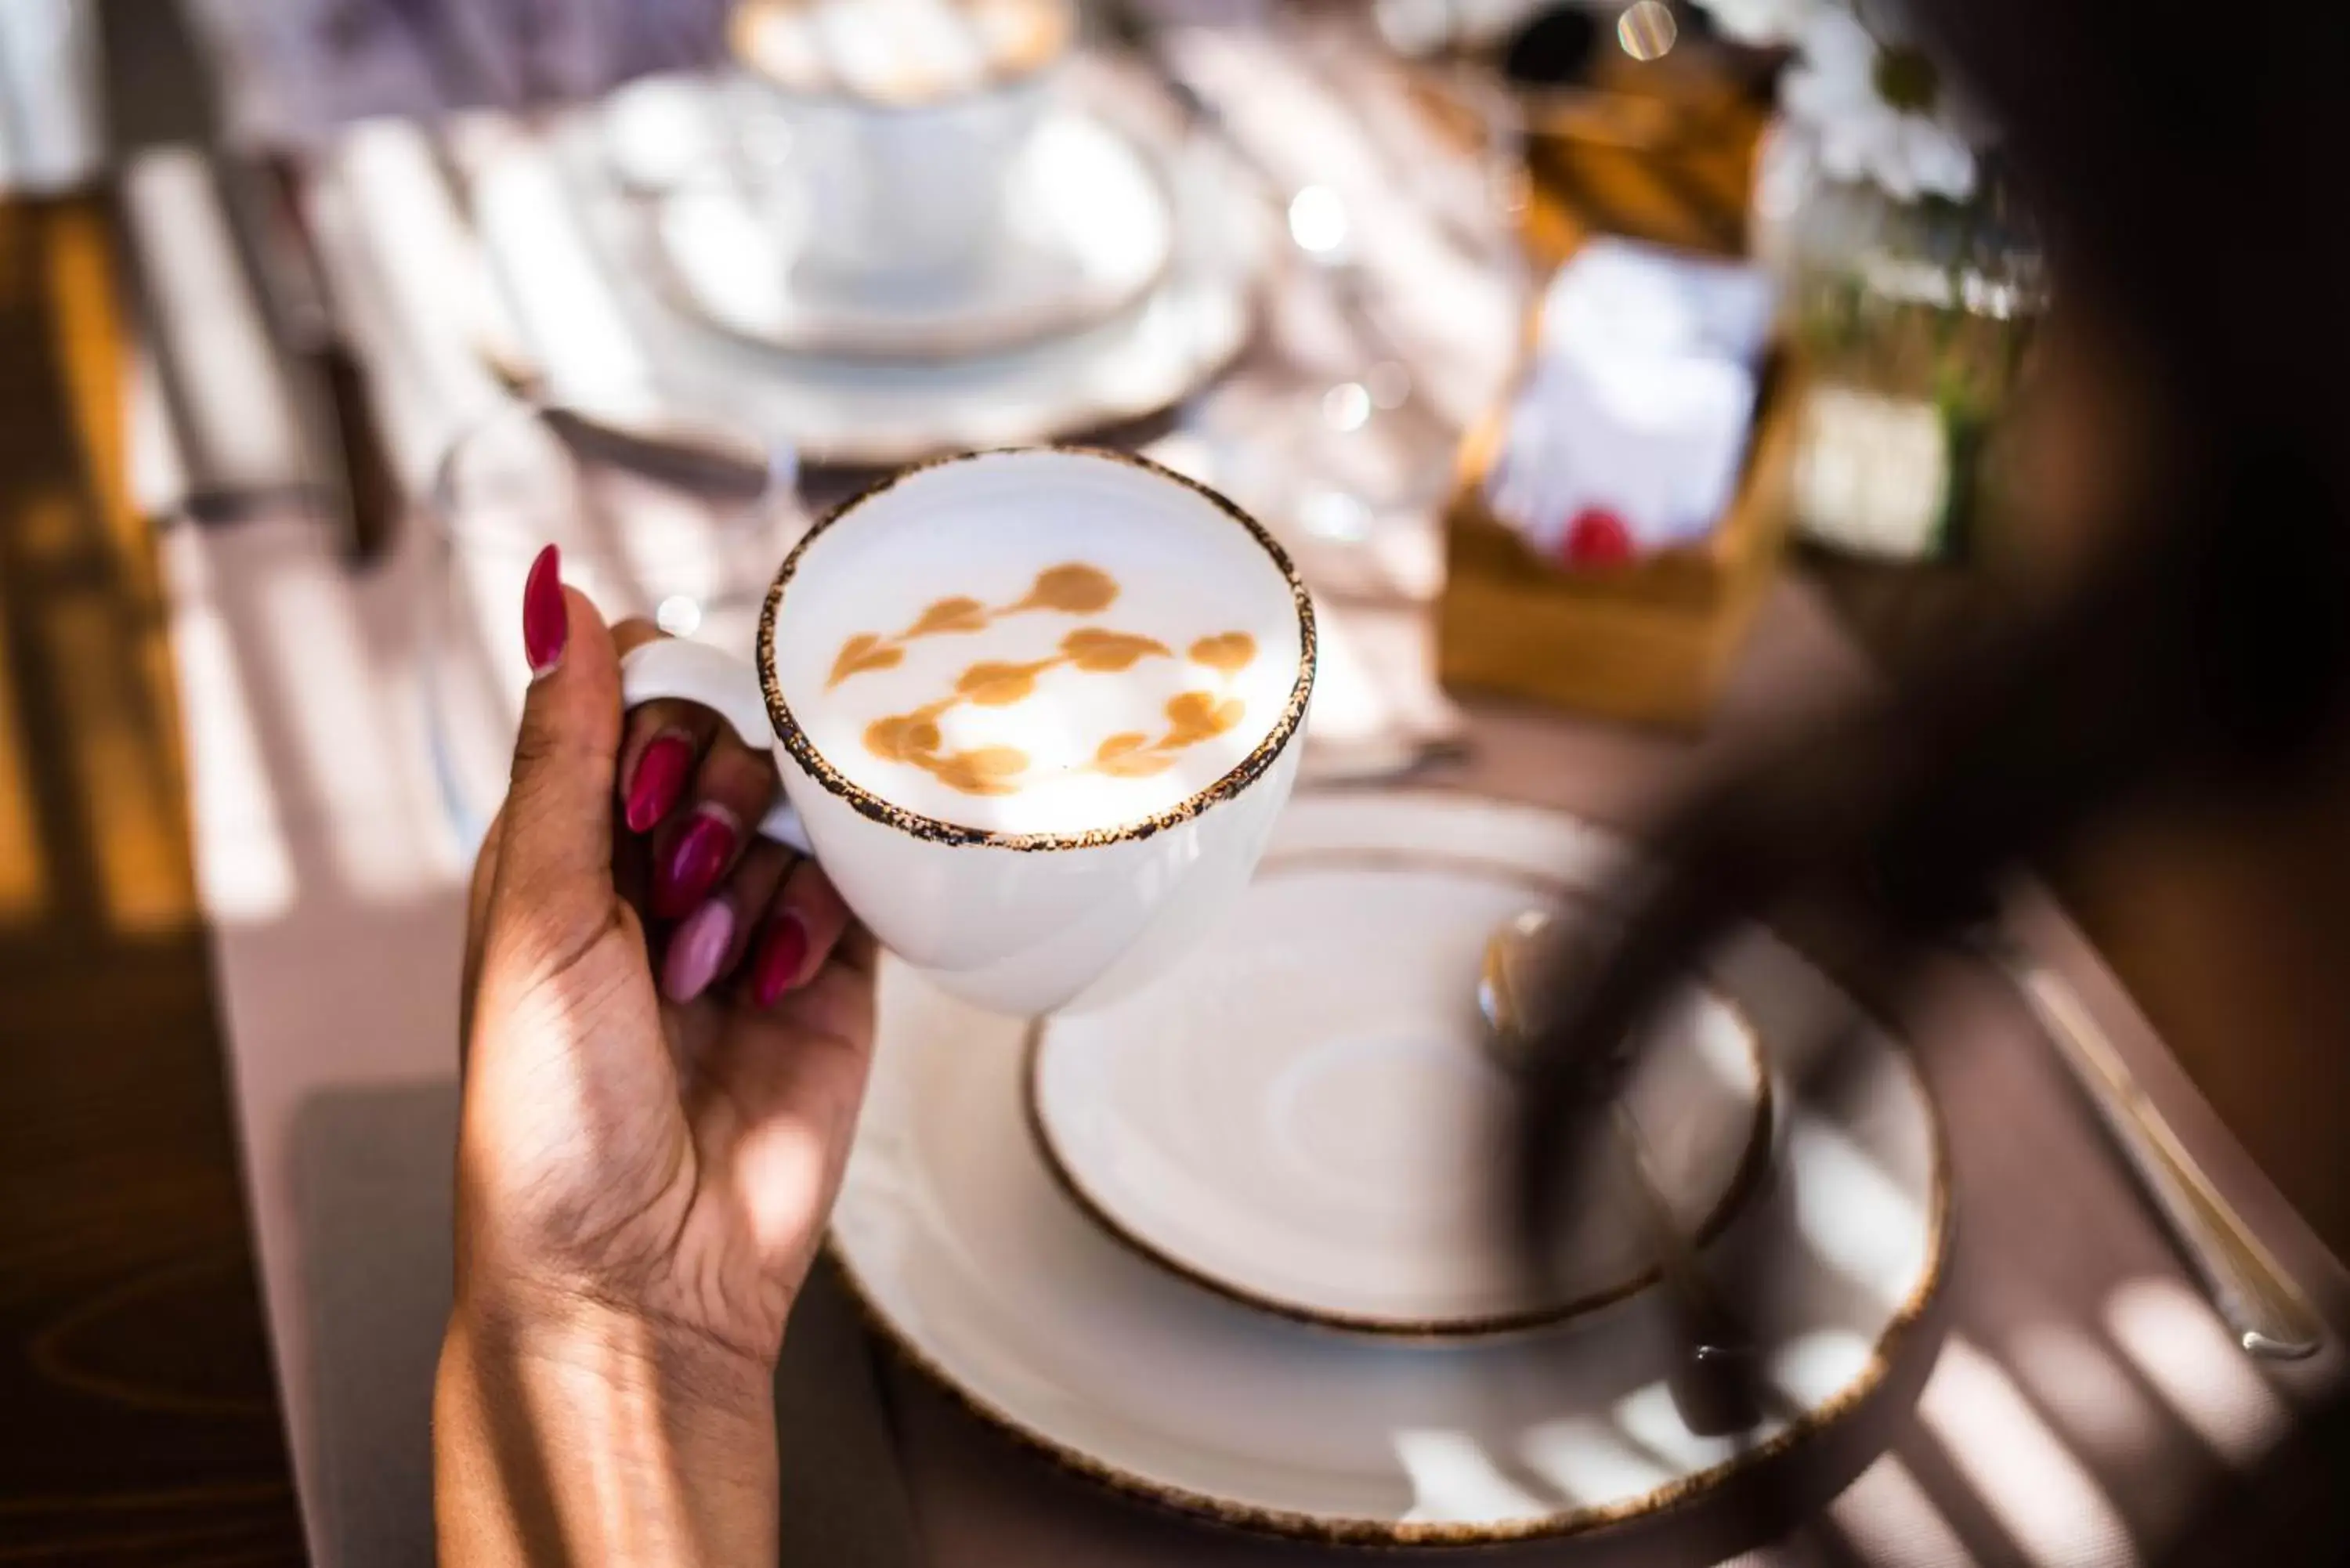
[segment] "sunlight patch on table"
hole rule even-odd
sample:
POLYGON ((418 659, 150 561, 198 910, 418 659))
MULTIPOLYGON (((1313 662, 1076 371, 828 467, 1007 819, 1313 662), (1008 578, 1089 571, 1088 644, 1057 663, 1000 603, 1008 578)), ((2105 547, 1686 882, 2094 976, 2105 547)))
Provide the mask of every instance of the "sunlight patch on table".
MULTIPOLYGON (((10 660, 0 656, 0 923, 29 923, 40 915, 46 904, 47 874, 38 826, 34 814, 33 786, 10 660)), ((0 597, 0 651, 9 648, 6 600, 0 597)))
POLYGON ((1940 1509, 1900 1460, 1887 1454, 1871 1466, 1828 1507, 1829 1519, 1866 1563, 1900 1565, 1904 1568, 1976 1568, 1977 1561, 1940 1509))
POLYGON ((140 369, 129 357, 130 331, 122 314, 122 283, 113 264, 113 244, 101 213, 68 203, 51 213, 46 250, 47 293, 56 359, 81 445, 81 469, 88 492, 97 503, 113 569, 136 603, 151 604, 160 592, 149 522, 136 503, 131 484, 130 379, 140 369))
POLYGON ((2284 1435, 2291 1416, 2282 1398, 2260 1376, 2250 1358, 2236 1345, 2207 1303, 2177 1280, 2148 1278, 2123 1282, 2108 1298, 2104 1314, 2106 1324, 2121 1351, 2181 1420, 2229 1464, 2249 1469, 2284 1435))
POLYGON ((294 899, 294 875, 276 797, 262 756, 251 705, 218 607, 207 600, 182 598, 174 637, 187 716, 191 816, 204 827, 196 836, 203 847, 198 871, 206 913, 216 921, 267 922, 286 913, 294 899))
POLYGON ((167 785, 172 771, 157 764, 157 739, 142 721, 148 710, 139 637, 127 636, 125 619, 105 596, 85 588, 54 594, 37 609, 40 635, 62 701, 74 782, 80 796, 91 859, 109 922, 119 931, 136 934, 184 928, 194 917, 193 891, 185 874, 179 803, 167 785))
POLYGON ((2086 1468, 2040 1416, 2006 1372, 1973 1343, 1954 1334, 1946 1345, 1918 1407, 1922 1425, 1939 1438, 1950 1464, 1972 1485, 1985 1511, 2002 1526, 2017 1548, 2020 1560, 2046 1568, 2129 1568, 2142 1561, 2124 1521, 2086 1468))
POLYGON ((323 807, 348 804, 359 810, 321 810, 322 820, 332 825, 331 848, 338 867, 354 891, 368 898, 390 899, 412 895, 422 887, 426 870, 405 836, 383 819, 403 805, 393 784, 400 773, 384 732, 400 709, 385 701, 381 683, 359 639, 356 606, 346 585, 327 576, 324 563, 315 569, 280 568, 258 583, 256 624, 267 637, 275 678, 284 687, 284 711, 296 730, 314 800, 323 807))
POLYGON ((2066 1323, 2044 1322, 2030 1324, 2010 1336, 2007 1358, 2023 1386, 2079 1445, 2103 1462, 2120 1467, 2151 1460, 2160 1414, 2106 1346, 2066 1323))

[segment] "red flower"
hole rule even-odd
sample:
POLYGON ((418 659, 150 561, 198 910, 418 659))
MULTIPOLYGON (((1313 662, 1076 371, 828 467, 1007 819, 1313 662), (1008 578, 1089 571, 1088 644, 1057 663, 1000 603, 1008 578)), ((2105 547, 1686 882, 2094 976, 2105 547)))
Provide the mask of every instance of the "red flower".
POLYGON ((1567 566, 1579 569, 1603 569, 1629 563, 1637 552, 1629 528, 1617 513, 1605 507, 1592 506, 1581 510, 1569 524, 1559 551, 1567 566))

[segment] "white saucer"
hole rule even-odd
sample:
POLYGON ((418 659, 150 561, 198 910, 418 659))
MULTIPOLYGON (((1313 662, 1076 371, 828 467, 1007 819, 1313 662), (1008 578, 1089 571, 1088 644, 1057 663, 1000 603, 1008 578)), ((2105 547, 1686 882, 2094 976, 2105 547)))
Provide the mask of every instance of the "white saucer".
MULTIPOLYGON (((1000 240, 968 268, 936 280, 885 287, 817 270, 797 257, 807 216, 794 210, 788 163, 763 181, 764 191, 723 172, 737 161, 723 158, 692 177, 672 179, 646 209, 650 255, 681 308, 735 335, 782 352, 858 358, 938 360, 994 353, 1098 324, 1136 303, 1162 278, 1173 252, 1170 198, 1156 173, 1129 140, 1087 113, 1062 111, 1041 124, 1009 177, 1000 240)), ((743 94, 672 78, 656 85, 664 93, 695 93, 703 113, 744 113, 743 94)), ((607 124, 608 137, 647 122, 643 103, 632 102, 607 124)), ((651 148, 634 150, 623 171, 658 167, 651 148)))
MULTIPOLYGON (((1567 1245, 1557 1287, 1539 1296, 1499 1226, 1493 1152, 1506 1141, 1511 1084, 1492 1055, 1474 997, 1484 943, 1496 926, 1526 909, 1569 901, 1565 919, 1598 917, 1538 867, 1498 861, 1430 845, 1421 819, 1400 815, 1340 847, 1271 856, 1232 919, 1169 981, 1107 1009, 1040 1025, 1032 1061, 1031 1111, 1046 1157, 1072 1191, 1108 1229, 1176 1272, 1265 1309, 1339 1328, 1434 1337, 1520 1327, 1604 1305, 1653 1276, 1636 1193, 1617 1181, 1599 1192, 1567 1245)), ((1689 1231, 1710 1234, 1759 1176, 1768 1155, 1762 1046, 1738 1012, 1716 993, 1696 992, 1662 1024, 1627 1095, 1661 1191, 1689 1231)))
POLYGON ((1125 137, 1150 166, 1171 202, 1172 258, 1155 283, 1129 306, 1079 331, 1044 337, 1006 352, 921 361, 784 353, 721 325, 662 282, 666 268, 645 218, 645 198, 619 178, 596 113, 573 115, 555 126, 547 146, 592 253, 594 265, 663 408, 723 414, 797 451, 807 463, 890 468, 947 452, 1057 441, 1149 417, 1174 405, 1221 372, 1247 341, 1257 280, 1277 251, 1271 213, 1243 171, 1209 140, 1185 137, 1159 98, 1107 62, 1081 56, 1066 68, 1066 105, 1125 137))
MULTIPOLYGON (((1251 1307, 1170 1272, 1110 1235, 1058 1184, 1025 1120, 1026 1030, 944 999, 899 965, 885 968, 874 1082, 834 1228, 834 1247, 877 1323, 901 1351, 981 1415, 1060 1464, 1118 1490, 1243 1527, 1299 1537, 1371 1543, 1471 1543, 1561 1534, 1705 1507, 1733 1472, 1783 1459, 1856 1472, 1879 1433, 1869 1415, 1913 1393, 1933 1336, 1914 1332, 1943 1273, 1949 1185, 1937 1118, 1906 1053, 1865 1027, 1834 1074, 1791 1096, 1796 1056, 1854 1015, 1842 997, 1789 950, 1759 935, 1737 944, 1709 976, 1754 1022, 1773 1063, 1773 1176, 1710 1245, 1717 1255, 1770 1260, 1739 1308, 1786 1404, 1749 1448, 1689 1433, 1665 1386, 1673 1341, 1650 1292, 1553 1327, 1426 1346, 1337 1333, 1251 1307)), ((1284 857, 1402 840, 1493 864, 1537 867, 1576 888, 1597 888, 1623 859, 1614 839, 1553 815, 1455 796, 1306 797, 1284 816, 1274 846, 1284 857)))

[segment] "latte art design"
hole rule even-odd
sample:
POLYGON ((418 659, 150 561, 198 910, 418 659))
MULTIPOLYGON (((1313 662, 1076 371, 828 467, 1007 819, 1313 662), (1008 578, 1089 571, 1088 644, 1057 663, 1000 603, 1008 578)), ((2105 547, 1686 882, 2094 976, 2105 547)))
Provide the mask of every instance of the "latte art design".
MULTIPOLYGON (((980 660, 962 670, 949 693, 910 711, 876 719, 863 732, 865 748, 879 759, 920 767, 951 788, 971 795, 999 796, 1020 793, 1033 759, 1019 747, 994 744, 947 753, 939 719, 959 706, 1012 708, 1034 695, 1039 677, 1063 667, 1087 673, 1118 674, 1148 659, 1176 659, 1174 649, 1154 637, 1087 625, 1067 632, 1052 656, 1027 661, 980 660)), ((1161 732, 1122 731, 1102 739, 1084 770, 1114 778, 1143 778, 1164 773, 1182 750, 1231 732, 1244 720, 1247 703, 1229 693, 1230 681, 1256 658, 1257 641, 1244 631, 1226 631, 1193 640, 1183 656, 1216 677, 1216 685, 1182 691, 1165 702, 1161 732)), ((903 661, 907 643, 931 637, 981 633, 1004 618, 1036 611, 1087 616, 1108 607, 1120 593, 1118 581, 1097 566, 1071 562, 1040 572, 1025 597, 997 607, 962 595, 936 600, 904 629, 892 635, 860 633, 846 640, 834 662, 827 689, 866 672, 895 668, 903 661)))
POLYGON ((1035 611, 1089 614, 1107 607, 1118 597, 1119 586, 1107 573, 1089 565, 1072 563, 1049 568, 1039 574, 1025 597, 1011 604, 993 608, 969 597, 950 597, 932 603, 911 625, 893 636, 866 633, 847 639, 836 659, 827 682, 827 690, 861 672, 893 668, 902 662, 905 644, 918 639, 944 634, 966 634, 983 631, 1005 617, 1035 611))

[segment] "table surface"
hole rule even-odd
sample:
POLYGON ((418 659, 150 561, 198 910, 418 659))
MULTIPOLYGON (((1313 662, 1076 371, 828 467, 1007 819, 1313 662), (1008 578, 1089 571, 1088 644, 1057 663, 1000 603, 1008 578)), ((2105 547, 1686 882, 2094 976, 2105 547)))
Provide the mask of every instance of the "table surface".
MULTIPOLYGON (((10 999, 0 1060, 0 1341, 12 1348, 0 1379, 0 1558, 269 1563, 303 1555, 276 1403, 284 1377, 317 1557, 355 1562, 411 1559, 422 1537, 420 1366, 438 1320, 371 1318, 369 1297, 416 1270, 445 1279, 446 1146, 453 1056, 453 867, 416 816, 418 782, 392 757, 355 794, 301 707, 294 650, 269 639, 271 607, 328 604, 355 642, 306 653, 384 681, 403 626, 395 580, 353 586, 328 556, 317 520, 296 513, 216 535, 169 534, 161 556, 124 482, 130 369, 107 223, 94 202, 0 209, 0 981, 10 999), (355 844, 365 826, 401 818, 411 865, 355 844), (325 1438, 361 1407, 396 1416, 339 1454, 325 1438), (353 1217, 368 1222, 366 1246, 325 1242, 353 1217), (183 717, 196 754, 191 846, 183 717)), ((2104 1158, 2052 1060, 2003 1000, 1957 974, 1941 980, 1946 1033, 1968 1047, 1926 1053, 1953 1135, 1964 1238, 1950 1289, 1953 1332, 1918 1417, 1791 1561, 2133 1563, 2170 1538, 2202 1490, 2262 1451, 2339 1370, 2338 1358, 2270 1378, 2232 1355, 2104 1158)), ((1167 1521, 1045 1470, 900 1369, 888 1370, 888 1408, 931 1562, 1293 1563, 1304 1552, 1167 1521)), ((1801 691, 1815 698, 1865 678, 1852 649, 1807 593, 1775 602, 1714 741, 1701 748, 1494 707, 1471 713, 1477 760, 1454 786, 1568 807, 1602 821, 1637 824, 1664 792, 1801 691)), ((2166 1106, 2345 1322, 2342 1276, 2274 1202, 2078 935, 2043 909, 2033 935, 2073 975, 2166 1106)))
MULTIPOLYGON (((244 1206, 207 942, 194 888, 161 587, 151 527, 125 492, 121 379, 130 362, 111 234, 99 201, 0 205, 0 1560, 270 1565, 302 1562, 304 1549, 244 1206)), ((125 147, 200 131, 207 110, 173 0, 104 0, 109 140, 125 147)))
MULTIPOLYGON (((121 478, 125 363, 104 218, 92 203, 10 210, 0 240, 0 312, 9 348, 1 612, 6 618, 0 830, 0 971, 13 999, 5 1095, 43 1133, 0 1143, 8 1180, 44 1201, 4 1205, 12 1407, 37 1418, 11 1424, 0 1539, 123 1559, 270 1563, 300 1555, 243 1217, 215 1011, 183 818, 174 689, 224 671, 170 668, 162 615, 177 617, 182 659, 219 652, 209 634, 233 628, 248 685, 284 680, 283 657, 257 645, 250 589, 273 578, 318 585, 340 579, 314 519, 297 515, 213 535, 170 534, 163 573, 121 478)), ((2200 1313, 2095 1146, 2049 1060, 2010 1021, 1975 1052, 1927 1058, 1952 1118, 1966 1226, 1979 1232, 2046 1188, 2101 1220, 2096 1246, 2072 1246, 2064 1225, 1971 1240, 1951 1288, 1962 1330, 1935 1376, 1960 1409, 2044 1413, 2019 1429, 2086 1456, 2064 1467, 2081 1524, 1985 1517, 1981 1475, 1924 1420, 1839 1508, 1869 1562, 1993 1559, 2021 1538, 2121 1562, 2099 1529, 2124 1540, 2178 1522, 2180 1496, 2274 1432, 2295 1395, 2226 1356, 2201 1364, 2202 1389, 2182 1392, 2122 1355, 2133 1319, 2200 1313), (2147 1482, 2093 1469, 2118 1421, 2138 1421, 2147 1482), (2085 1276, 2137 1282, 2085 1326, 2066 1285, 2085 1276), (2027 1402, 2012 1380, 2038 1366, 2027 1402), (1969 1081, 2002 1078, 1996 1098, 1969 1081)), ((1081 1544, 1101 1561, 1294 1562, 1289 1549, 1180 1526, 1042 1470, 910 1376, 892 1371, 889 1403, 937 1563, 1018 1561, 1081 1544)), ((300 735, 267 722, 263 768, 284 790, 276 818, 305 901, 249 929, 252 889, 212 888, 234 965, 308 952, 351 976, 386 940, 416 944, 453 929, 448 886, 413 888, 415 909, 388 917, 332 843, 336 805, 296 778, 300 735)), ((450 1040, 393 1021, 376 1044, 403 1059, 353 1095, 317 1098, 275 1138, 262 1123, 293 1108, 234 1070, 261 1202, 288 1198, 269 1169, 351 1134, 392 1162, 324 1199, 363 1203, 419 1162, 444 1162, 450 1040)), ((1637 822, 1690 762, 1684 744, 1502 708, 1473 713, 1478 760, 1459 786, 1572 806, 1602 821, 1637 822)), ((1807 594, 1779 601, 1732 694, 1723 734, 1733 737, 1794 685, 1830 691, 1864 678, 1856 654, 1807 594)), ((2199 1147, 2228 1152, 2108 978, 2053 920, 2041 935, 2064 950, 2199 1147)), ((219 850, 251 826, 199 787, 195 814, 219 850)), ((435 1204, 429 1197, 388 1229, 430 1247, 435 1204)), ((358 1501, 362 1511, 417 1504, 413 1456, 402 1483, 358 1501)), ((310 1393, 326 1403, 381 1395, 381 1380, 310 1393)), ((453 1000, 430 986, 411 1008, 437 1017, 453 1000)), ((338 1292, 347 1309, 376 1273, 365 1268, 338 1292)), ((366 635, 385 619, 360 602, 352 621, 366 635)))
POLYGON ((257 1291, 255 1254, 242 1195, 207 943, 193 882, 160 582, 150 527, 124 494, 121 377, 127 362, 104 213, 93 201, 40 206, 0 204, 0 1560, 262 1564, 301 1562, 304 1551, 257 1291))

